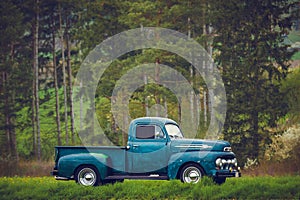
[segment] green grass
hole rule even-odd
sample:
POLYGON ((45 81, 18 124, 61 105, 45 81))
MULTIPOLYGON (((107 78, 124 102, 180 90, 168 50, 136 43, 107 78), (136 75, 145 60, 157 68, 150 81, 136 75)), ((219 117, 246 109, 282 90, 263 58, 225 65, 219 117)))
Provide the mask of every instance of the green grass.
MULTIPOLYGON (((300 31, 292 31, 289 35, 288 37, 291 42, 293 43, 300 42, 300 31)), ((292 56, 292 60, 300 60, 300 53, 299 51, 297 52, 292 56)))
POLYGON ((188 184, 184 184, 178 181, 144 181, 140 180, 130 181, 97 187, 86 187, 75 184, 74 181, 57 181, 50 177, 39 177, 35 178, 29 177, 18 177, 8 178, 4 177, 0 178, 0 196, 2 200, 7 199, 300 199, 300 176, 286 176, 284 177, 252 177, 232 178, 227 180, 226 183, 220 186, 213 183, 211 179, 205 178, 198 184, 194 185, 188 184))
POLYGON ((300 60, 300 52, 297 52, 292 56, 292 60, 300 60))
POLYGON ((293 42, 300 42, 300 31, 291 31, 293 32, 289 33, 288 37, 291 41, 291 42, 295 43, 293 42))

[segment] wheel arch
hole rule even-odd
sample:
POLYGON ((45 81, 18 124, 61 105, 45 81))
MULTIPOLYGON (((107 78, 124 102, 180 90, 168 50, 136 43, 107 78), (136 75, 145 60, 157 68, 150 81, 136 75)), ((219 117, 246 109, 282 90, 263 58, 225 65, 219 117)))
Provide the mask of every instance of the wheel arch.
POLYGON ((97 179, 95 184, 92 186, 95 186, 102 185, 103 181, 103 179, 101 177, 101 173, 100 173, 98 168, 95 165, 91 164, 82 164, 78 166, 77 166, 75 170, 74 171, 74 179, 76 182, 77 183, 78 183, 77 174, 77 172, 81 170, 81 169, 88 168, 92 169, 96 174, 97 179))
POLYGON ((97 170, 97 173, 100 174, 100 173, 97 167, 93 164, 80 164, 74 169, 73 173, 74 177, 75 180, 75 175, 79 168, 86 167, 91 167, 97 170))
POLYGON ((84 167, 91 167, 95 169, 98 176, 99 176, 101 182, 102 181, 103 181, 107 175, 107 166, 103 165, 105 166, 101 166, 94 164, 96 163, 81 163, 83 164, 79 164, 73 171, 74 180, 76 180, 76 173, 79 168, 84 167))
POLYGON ((201 164, 198 163, 193 161, 189 161, 184 163, 178 168, 178 170, 176 175, 176 179, 180 179, 180 176, 182 169, 188 165, 192 164, 197 166, 201 171, 203 174, 204 175, 206 175, 206 173, 204 169, 201 165, 201 164))

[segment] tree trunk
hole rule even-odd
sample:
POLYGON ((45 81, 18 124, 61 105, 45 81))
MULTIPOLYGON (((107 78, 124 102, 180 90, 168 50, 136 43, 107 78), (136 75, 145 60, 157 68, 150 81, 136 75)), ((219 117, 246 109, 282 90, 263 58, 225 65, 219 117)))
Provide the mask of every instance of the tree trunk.
POLYGON ((54 83, 55 91, 56 103, 55 108, 56 106, 56 116, 57 134, 57 143, 59 146, 62 145, 61 140, 61 127, 60 118, 60 114, 59 109, 60 111, 59 98, 58 80, 57 72, 56 57, 55 39, 55 23, 53 18, 52 41, 52 46, 53 50, 52 52, 53 60, 54 78, 54 83))
POLYGON ((5 100, 4 112, 5 118, 5 127, 6 143, 7 155, 9 155, 11 154, 10 141, 10 135, 9 126, 10 128, 9 119, 9 115, 10 111, 9 106, 9 101, 7 81, 7 72, 3 72, 2 74, 3 78, 3 85, 5 100))
MULTIPOLYGON (((125 128, 121 129, 122 131, 122 145, 125 146, 126 146, 128 138, 127 135, 126 128, 124 127, 128 127, 128 117, 126 109, 122 108, 122 113, 123 123, 123 127, 125 128)), ((127 89, 123 90, 122 91, 121 95, 122 101, 122 102, 124 105, 128 102, 125 101, 125 97, 126 95, 124 91, 127 91, 125 90, 127 89)))
MULTIPOLYGON (((15 116, 13 113, 10 117, 9 121, 10 127, 10 131, 9 129, 10 135, 10 142, 11 156, 14 161, 18 161, 18 157, 17 146, 16 139, 15 124, 16 124, 15 120, 15 116)), ((13 98, 12 102, 15 103, 13 98)))
MULTIPOLYGON (((149 100, 148 95, 145 99, 145 104, 146 116, 148 117, 150 115, 149 112, 149 101, 148 103, 149 100)), ((144 76, 144 82, 145 88, 148 86, 146 86, 148 83, 148 78, 146 74, 142 75, 144 76)))
MULTIPOLYGON (((125 130, 122 130, 122 145, 125 146, 126 146, 128 138, 127 134, 125 130)), ((124 114, 123 112, 123 118, 124 126, 123 127, 129 126, 128 125, 128 117, 125 112, 124 114)))
MULTIPOLYGON (((155 82, 158 86, 160 83, 160 69, 159 62, 160 64, 159 58, 156 59, 155 72, 155 82)), ((156 105, 160 105, 161 99, 160 101, 160 96, 156 91, 155 93, 155 99, 156 105)), ((155 112, 155 116, 158 117, 160 116, 159 111, 157 106, 155 109, 156 114, 155 112)))
MULTIPOLYGON (((193 89, 190 93, 190 116, 191 116, 190 120, 191 124, 194 124, 194 93, 193 89)), ((190 82, 192 89, 193 87, 193 67, 194 66, 190 65, 190 82)), ((192 38, 191 37, 191 31, 190 18, 188 18, 188 39, 192 38)))
POLYGON ((207 99, 207 94, 206 90, 204 90, 203 95, 203 103, 204 117, 204 127, 207 127, 207 112, 208 114, 207 105, 207 101, 208 97, 207 99))
POLYGON ((75 139, 74 122, 74 114, 73 107, 72 90, 72 77, 71 60, 71 53, 70 44, 69 27, 69 21, 67 18, 67 28, 66 33, 67 33, 66 37, 67 49, 67 64, 68 74, 69 92, 69 99, 70 113, 71 131, 71 141, 73 145, 75 143, 75 139))
MULTIPOLYGON (((15 87, 12 87, 10 93, 10 102, 11 102, 9 107, 10 107, 9 125, 10 125, 9 129, 10 137, 10 143, 11 155, 13 159, 14 160, 18 161, 18 156, 16 140, 15 124, 16 126, 15 117, 15 93, 16 95, 15 89, 16 91, 15 87)), ((14 44, 11 44, 10 59, 13 66, 14 64, 14 44)))
POLYGON ((33 54, 34 58, 34 62, 33 64, 34 68, 35 86, 35 108, 36 113, 35 115, 36 123, 36 128, 37 134, 36 132, 37 140, 37 159, 40 160, 41 160, 41 141, 40 130, 39 111, 39 72, 38 67, 39 63, 38 58, 38 48, 39 48, 38 44, 39 40, 38 36, 39 32, 39 0, 36 0, 36 18, 34 24, 34 42, 33 49, 34 53, 33 54))
POLYGON ((259 111, 258 104, 259 98, 258 96, 260 84, 259 86, 259 70, 257 66, 256 67, 254 78, 254 82, 253 83, 255 84, 253 88, 254 88, 253 102, 254 106, 253 104, 254 109, 253 109, 251 118, 252 118, 252 138, 253 152, 252 150, 253 159, 258 157, 259 153, 259 141, 261 141, 261 139, 259 133, 259 111))
MULTIPOLYGON (((80 123, 79 121, 80 125, 80 132, 83 128, 83 97, 81 96, 83 96, 81 93, 80 98, 80 109, 79 107, 80 111, 80 117, 79 115, 80 119, 80 123)), ((82 87, 83 87, 82 81, 80 81, 80 91, 82 91, 82 87)))
POLYGON ((14 101, 14 91, 9 88, 10 83, 9 82, 9 76, 7 72, 3 72, 3 83, 5 99, 5 106, 4 110, 5 118, 5 125, 6 143, 7 155, 12 161, 18 160, 17 150, 16 147, 16 143, 15 124, 14 108, 13 107, 15 102, 14 101))
MULTIPOLYGON (((210 88, 210 90, 208 92, 208 107, 210 114, 210 122, 212 125, 212 127, 216 127, 217 126, 215 116, 215 111, 213 107, 213 106, 215 102, 214 100, 215 96, 214 88, 210 88)), ((212 54, 213 49, 212 48, 212 41, 208 41, 208 45, 207 50, 211 58, 212 58, 213 55, 212 54)), ((208 72, 214 74, 214 66, 212 62, 209 62, 208 67, 208 72)), ((207 25, 207 31, 208 35, 211 35, 211 29, 210 25, 207 25)))
POLYGON ((196 95, 197 100, 196 98, 196 109, 197 107, 196 114, 196 121, 200 123, 200 117, 201 109, 200 94, 196 95))
POLYGON ((168 118, 168 110, 167 99, 165 95, 164 100, 164 106, 165 110, 164 117, 168 118))
MULTIPOLYGON (((190 112, 191 118, 190 120, 191 124, 194 124, 194 120, 195 122, 194 117, 194 92, 193 89, 190 93, 190 112)), ((190 69, 190 82, 192 89, 193 87, 193 67, 191 64, 190 69)))
POLYGON ((62 65, 63 77, 63 81, 64 99, 64 107, 65 125, 65 133, 66 143, 68 146, 69 142, 68 127, 68 120, 67 99, 67 89, 66 76, 65 63, 64 46, 64 31, 62 25, 62 11, 61 4, 59 4, 59 14, 60 38, 61 49, 62 57, 62 65))
MULTIPOLYGON (((32 137, 33 147, 33 151, 34 157, 37 157, 37 145, 36 132, 37 134, 36 125, 36 117, 35 100, 35 77, 34 80, 32 82, 32 137)), ((33 72, 35 75, 35 69, 33 66, 33 72)))
POLYGON ((178 124, 181 125, 182 117, 182 113, 181 110, 182 112, 181 107, 182 109, 181 105, 182 101, 181 97, 178 97, 178 124))

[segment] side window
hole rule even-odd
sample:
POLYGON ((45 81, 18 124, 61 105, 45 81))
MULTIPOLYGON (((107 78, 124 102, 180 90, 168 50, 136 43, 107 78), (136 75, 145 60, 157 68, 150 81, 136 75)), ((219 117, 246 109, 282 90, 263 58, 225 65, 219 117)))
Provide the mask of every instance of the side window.
POLYGON ((162 130, 159 126, 153 125, 138 125, 136 128, 136 138, 139 139, 160 139, 165 138, 165 136, 162 130))
POLYGON ((155 137, 155 126, 150 125, 148 126, 138 125, 136 129, 136 138, 139 139, 154 139, 155 137))

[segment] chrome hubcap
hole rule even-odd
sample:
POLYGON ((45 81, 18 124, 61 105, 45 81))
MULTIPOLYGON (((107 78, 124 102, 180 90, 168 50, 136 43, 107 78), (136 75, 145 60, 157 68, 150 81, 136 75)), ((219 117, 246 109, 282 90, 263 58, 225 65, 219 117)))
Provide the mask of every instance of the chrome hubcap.
POLYGON ((89 168, 83 168, 78 174, 78 181, 81 185, 90 186, 94 185, 96 181, 97 177, 95 171, 89 168))
POLYGON ((184 182, 189 183, 198 183, 201 178, 201 173, 199 169, 195 167, 189 167, 185 169, 183 173, 183 178, 184 182))

